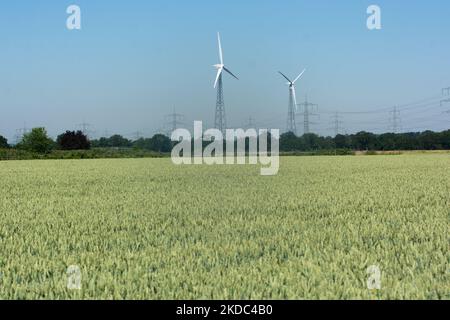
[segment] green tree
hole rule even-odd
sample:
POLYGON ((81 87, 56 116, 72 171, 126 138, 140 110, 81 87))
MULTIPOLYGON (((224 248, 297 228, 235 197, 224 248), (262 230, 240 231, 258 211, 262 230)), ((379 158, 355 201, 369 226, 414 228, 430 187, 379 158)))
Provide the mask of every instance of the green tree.
POLYGON ((376 149, 385 151, 389 151, 394 150, 398 148, 397 143, 397 135, 393 133, 386 133, 378 136, 377 140, 376 149))
POLYGON ((428 150, 437 150, 442 149, 442 146, 440 142, 439 136, 440 135, 436 133, 428 130, 429 131, 422 132, 418 138, 421 149, 428 150))
POLYGON ((171 141, 167 136, 160 134, 155 134, 151 140, 151 146, 153 151, 160 152, 170 152, 172 149, 172 145, 171 141))
POLYGON ((372 133, 363 131, 362 132, 358 132, 354 137, 354 146, 355 146, 357 150, 375 150, 376 139, 376 135, 372 133))
POLYGON ((139 138, 139 139, 133 142, 133 148, 140 150, 152 150, 152 139, 148 138, 139 138))
POLYGON ((33 152, 42 153, 46 153, 50 152, 53 148, 55 144, 53 140, 47 136, 47 132, 45 128, 33 128, 31 132, 24 134, 21 142, 19 143, 18 148, 29 151, 33 152))
POLYGON ((299 150, 298 146, 299 140, 295 134, 291 132, 283 133, 280 137, 280 151, 289 152, 293 151, 297 151, 299 150))
POLYGON ((341 149, 345 149, 350 148, 350 142, 348 136, 340 134, 338 134, 334 139, 334 143, 336 148, 341 149))
POLYGON ((105 148, 109 147, 108 143, 109 139, 108 141, 109 138, 102 137, 98 140, 91 140, 91 147, 96 148, 105 148))
POLYGON ((440 135, 441 145, 446 149, 450 149, 450 130, 449 130, 442 132, 440 135))
POLYGON ((0 135, 0 148, 9 148, 8 142, 6 138, 0 135))
POLYGON ((405 134, 396 135, 395 141, 395 148, 399 150, 415 150, 420 149, 419 143, 418 140, 418 134, 414 133, 403 133, 405 134))
POLYGON ((319 136, 313 133, 307 133, 309 134, 305 134, 300 138, 303 142, 305 146, 305 151, 311 151, 320 149, 321 145, 321 142, 319 136))
POLYGON ((121 148, 125 148, 132 147, 132 142, 129 140, 120 135, 112 135, 108 140, 108 146, 110 147, 121 148))

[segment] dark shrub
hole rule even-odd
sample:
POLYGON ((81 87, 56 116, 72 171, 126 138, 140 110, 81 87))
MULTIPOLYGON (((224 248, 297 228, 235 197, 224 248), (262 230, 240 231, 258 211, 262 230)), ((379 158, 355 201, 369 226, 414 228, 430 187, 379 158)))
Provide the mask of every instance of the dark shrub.
POLYGON ((91 146, 90 142, 87 136, 80 131, 67 131, 63 134, 62 134, 57 138, 57 142, 59 149, 64 150, 89 150, 91 146))

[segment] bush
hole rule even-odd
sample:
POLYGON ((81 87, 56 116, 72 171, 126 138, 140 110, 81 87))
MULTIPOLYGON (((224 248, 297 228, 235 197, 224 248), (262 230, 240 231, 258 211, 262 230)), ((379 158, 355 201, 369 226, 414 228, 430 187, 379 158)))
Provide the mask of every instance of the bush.
POLYGON ((49 152, 53 149, 54 145, 54 141, 50 138, 48 136, 45 128, 33 128, 31 132, 24 134, 22 140, 17 147, 20 149, 32 152, 44 154, 49 152))
POLYGON ((57 140, 58 148, 61 150, 89 150, 91 146, 90 141, 89 141, 87 136, 85 135, 80 131, 74 132, 76 131, 66 131, 65 133, 58 136, 57 140))

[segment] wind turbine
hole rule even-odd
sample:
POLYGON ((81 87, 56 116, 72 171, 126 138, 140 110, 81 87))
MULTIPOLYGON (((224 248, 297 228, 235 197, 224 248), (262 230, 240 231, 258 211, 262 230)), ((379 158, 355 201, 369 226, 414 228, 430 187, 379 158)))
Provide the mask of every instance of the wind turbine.
POLYGON ((291 81, 288 77, 281 72, 278 72, 288 81, 287 85, 289 85, 289 100, 288 115, 287 128, 287 132, 291 132, 295 134, 297 134, 295 117, 295 113, 297 110, 297 101, 296 97, 295 84, 303 75, 306 70, 305 68, 295 79, 296 80, 291 81))
POLYGON ((217 75, 214 84, 214 88, 217 88, 216 112, 215 115, 215 128, 220 130, 223 133, 226 129, 226 124, 225 107, 223 93, 223 77, 224 71, 229 74, 236 79, 239 80, 230 70, 225 67, 221 42, 220 34, 218 32, 218 42, 220 63, 213 66, 217 69, 217 75))

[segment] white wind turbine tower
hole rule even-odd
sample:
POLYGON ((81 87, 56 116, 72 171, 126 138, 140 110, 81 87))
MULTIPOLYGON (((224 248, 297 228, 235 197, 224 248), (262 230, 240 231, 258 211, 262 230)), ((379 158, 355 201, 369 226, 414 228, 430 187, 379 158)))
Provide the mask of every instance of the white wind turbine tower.
POLYGON ((297 102, 296 97, 295 84, 303 75, 306 70, 305 68, 296 79, 292 81, 285 75, 281 72, 278 72, 288 81, 287 85, 289 85, 289 102, 288 113, 287 128, 287 132, 291 132, 295 134, 297 134, 296 126, 295 113, 297 109, 297 102))
POLYGON ((223 53, 221 43, 220 35, 218 32, 218 41, 219 51, 220 63, 213 66, 217 69, 217 74, 214 85, 214 88, 217 88, 217 96, 215 118, 215 128, 220 130, 221 132, 225 132, 226 128, 226 122, 225 107, 223 93, 223 79, 222 81, 223 74, 223 70, 229 74, 233 77, 238 80, 238 79, 230 70, 225 67, 223 57, 223 53))

